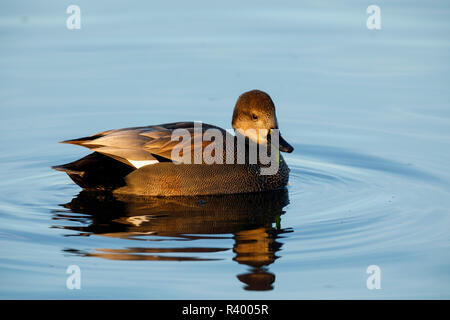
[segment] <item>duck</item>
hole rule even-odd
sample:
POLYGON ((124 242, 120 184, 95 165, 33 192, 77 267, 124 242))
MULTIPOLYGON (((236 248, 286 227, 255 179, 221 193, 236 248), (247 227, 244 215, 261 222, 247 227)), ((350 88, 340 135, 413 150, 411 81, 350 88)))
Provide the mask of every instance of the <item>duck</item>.
POLYGON ((232 116, 232 130, 226 130, 214 125, 190 121, 110 130, 75 139, 60 141, 60 143, 71 144, 89 148, 92 153, 76 161, 52 167, 53 169, 64 172, 78 185, 84 190, 108 191, 114 194, 163 197, 238 194, 253 193, 286 189, 289 178, 289 168, 280 152, 292 153, 294 149, 280 134, 274 104, 268 93, 258 90, 252 90, 239 95, 232 116), (276 158, 276 162, 264 162, 259 150, 265 150, 269 160, 276 158), (276 169, 269 174, 263 172, 272 166, 276 169), (250 153, 257 150, 256 159, 250 153), (239 150, 239 141, 243 147, 239 150))

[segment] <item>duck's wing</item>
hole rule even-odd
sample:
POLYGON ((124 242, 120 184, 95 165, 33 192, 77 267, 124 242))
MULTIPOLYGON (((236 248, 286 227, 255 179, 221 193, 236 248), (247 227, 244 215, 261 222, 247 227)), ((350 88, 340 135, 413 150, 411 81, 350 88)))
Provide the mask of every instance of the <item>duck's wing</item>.
POLYGON ((194 122, 177 122, 152 126, 127 128, 115 130, 111 130, 95 134, 91 136, 70 140, 62 141, 62 143, 66 143, 78 145, 89 148, 93 151, 98 152, 136 168, 151 164, 172 161, 172 151, 176 147, 182 150, 189 145, 191 151, 191 155, 195 155, 198 148, 204 149, 208 145, 216 143, 216 141, 208 141, 203 139, 203 135, 207 129, 213 128, 219 130, 224 136, 230 133, 218 127, 206 124, 202 124, 202 130, 194 130, 194 122), (177 131, 188 135, 189 139, 173 139, 181 136, 174 130, 181 129, 184 131, 177 131), (192 142, 199 138, 200 143, 195 144, 192 142))

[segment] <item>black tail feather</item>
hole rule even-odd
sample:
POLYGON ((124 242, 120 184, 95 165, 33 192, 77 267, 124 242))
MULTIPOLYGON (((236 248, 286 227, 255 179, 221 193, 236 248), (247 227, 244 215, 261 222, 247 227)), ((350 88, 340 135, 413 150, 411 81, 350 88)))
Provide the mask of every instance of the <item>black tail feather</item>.
POLYGON ((61 165, 51 167, 56 170, 66 172, 75 183, 84 189, 91 190, 112 190, 125 185, 124 177, 134 170, 132 167, 96 152, 95 152, 85 157, 73 162, 61 165))

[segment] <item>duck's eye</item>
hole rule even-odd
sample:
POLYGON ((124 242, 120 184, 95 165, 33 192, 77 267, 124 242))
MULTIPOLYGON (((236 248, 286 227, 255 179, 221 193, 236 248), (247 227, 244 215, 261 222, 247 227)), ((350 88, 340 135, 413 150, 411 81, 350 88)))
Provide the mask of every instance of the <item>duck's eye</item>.
POLYGON ((253 120, 257 120, 258 118, 256 114, 252 114, 252 118, 253 120))

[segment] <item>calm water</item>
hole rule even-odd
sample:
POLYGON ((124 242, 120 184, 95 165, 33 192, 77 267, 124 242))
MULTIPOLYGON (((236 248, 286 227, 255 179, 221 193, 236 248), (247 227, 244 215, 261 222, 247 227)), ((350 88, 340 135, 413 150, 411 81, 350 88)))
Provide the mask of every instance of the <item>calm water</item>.
POLYGON ((367 3, 356 1, 287 1, 282 3, 254 1, 154 3, 131 1, 76 1, 82 12, 82 30, 65 29, 67 1, 9 1, 0 3, 0 145, 0 298, 211 298, 216 299, 333 298, 450 298, 450 115, 449 64, 450 4, 445 1, 375 1, 381 8, 382 30, 372 32, 365 27, 367 3), (267 91, 276 103, 282 135, 297 149, 285 157, 292 171, 287 192, 264 196, 215 197, 159 200, 116 199, 84 193, 65 175, 49 167, 74 160, 89 152, 74 146, 56 144, 60 140, 83 136, 108 129, 185 120, 199 120, 230 128, 232 109, 239 93, 256 88, 267 91), (67 266, 78 265, 82 273, 82 290, 66 289, 67 266), (366 289, 366 267, 377 264, 381 269, 381 290, 366 289))

